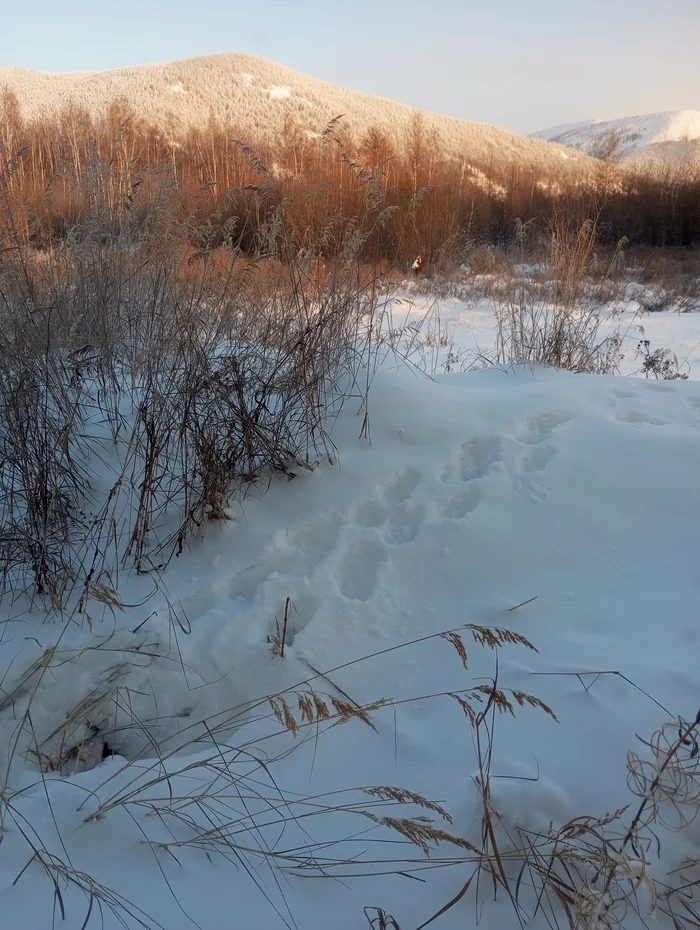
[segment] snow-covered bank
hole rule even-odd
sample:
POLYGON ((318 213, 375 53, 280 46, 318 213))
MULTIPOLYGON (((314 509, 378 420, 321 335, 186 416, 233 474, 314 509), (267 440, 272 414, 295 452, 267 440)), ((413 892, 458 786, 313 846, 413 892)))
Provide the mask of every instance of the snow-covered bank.
MULTIPOLYGON (((674 716, 692 717, 700 704, 697 615, 698 467, 700 460, 700 385, 578 375, 542 370, 483 371, 426 378, 410 370, 383 367, 370 392, 372 446, 358 437, 362 422, 348 404, 334 434, 340 461, 253 494, 164 574, 164 591, 141 606, 92 616, 92 630, 69 624, 56 655, 29 679, 26 670, 57 642, 60 627, 35 613, 3 625, 1 751, 17 742, 0 864, 1 902, 7 925, 44 930, 57 907, 53 886, 36 859, 13 884, 32 856, 31 841, 104 884, 171 930, 236 926, 363 927, 365 905, 382 906, 403 929, 418 926, 458 891, 468 874, 466 866, 423 873, 424 883, 397 876, 320 881, 281 872, 250 851, 261 847, 296 856, 304 846, 349 838, 339 847, 313 847, 319 857, 360 860, 337 870, 342 875, 383 870, 361 862, 419 856, 416 848, 378 842, 393 837, 362 817, 329 814, 303 823, 280 813, 280 797, 301 799, 359 786, 399 785, 446 804, 459 831, 473 839, 477 814, 472 734, 459 707, 447 697, 414 702, 412 698, 482 685, 494 672, 494 654, 470 644, 466 673, 447 642, 433 640, 340 669, 313 685, 347 702, 408 701, 375 712, 376 733, 357 720, 310 738, 280 734, 267 704, 251 715, 225 714, 216 750, 201 742, 186 747, 186 756, 155 764, 146 731, 157 732, 163 754, 202 733, 201 719, 220 725, 225 711, 361 657, 467 623, 511 628, 535 643, 539 655, 513 645, 499 655, 499 685, 539 696, 556 712, 558 723, 531 707, 497 721, 493 762, 493 803, 508 823, 538 832, 580 815, 601 815, 633 800, 626 785, 625 752, 674 716), (96 767, 76 774, 39 773, 33 748, 60 755, 53 734, 70 712, 96 767), (191 838, 228 822, 241 853, 216 856, 217 844, 191 838), (289 597, 287 652, 282 660, 269 643, 289 597), (268 777, 248 759, 276 759, 268 777), (98 763, 105 740, 116 755, 98 763), (16 724, 29 705, 31 727, 16 724), (123 773, 124 756, 138 759, 123 773), (145 841, 172 845, 169 852, 145 841)), ((696 832, 675 838, 662 831, 659 877, 700 852, 696 832)), ((58 876, 67 926, 81 926, 89 903, 58 876)), ((484 907, 481 924, 489 930, 512 925, 516 918, 505 899, 484 907)), ((474 900, 467 898, 435 926, 466 926, 474 919, 474 900)), ((124 577, 118 591, 123 604, 138 604, 145 582, 124 577)), ((96 903, 87 926, 102 925, 96 903)), ((104 927, 120 926, 107 910, 104 927)))
MULTIPOLYGON (((495 359, 497 330, 494 301, 490 299, 448 297, 440 299, 408 290, 403 296, 392 301, 388 308, 391 326, 416 331, 402 337, 402 346, 409 346, 411 361, 431 372, 448 370, 457 371, 495 359)), ((661 349, 670 350, 677 358, 679 372, 693 380, 700 380, 700 313, 678 313, 671 310, 645 312, 639 300, 625 299, 599 308, 601 339, 619 333, 621 340, 621 358, 617 371, 624 376, 644 376, 642 355, 638 344, 648 339, 651 352, 661 349)))

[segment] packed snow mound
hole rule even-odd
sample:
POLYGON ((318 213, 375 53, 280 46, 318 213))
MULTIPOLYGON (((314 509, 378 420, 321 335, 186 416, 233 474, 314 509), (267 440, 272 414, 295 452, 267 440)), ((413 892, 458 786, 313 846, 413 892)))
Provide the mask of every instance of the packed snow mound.
POLYGON ((610 154, 619 159, 635 159, 641 156, 660 158, 665 152, 676 159, 686 158, 695 151, 692 143, 700 138, 700 110, 681 110, 605 121, 595 120, 561 125, 535 133, 530 137, 559 143, 594 157, 600 157, 610 154))
MULTIPOLYGON (((233 127, 240 138, 278 135, 290 115, 305 129, 320 133, 330 121, 343 113, 345 129, 358 140, 370 126, 377 126, 398 144, 403 145, 409 123, 416 111, 409 106, 328 83, 258 57, 237 53, 229 53, 107 71, 57 74, 17 68, 0 68, 0 90, 5 86, 17 95, 22 115, 28 120, 55 113, 72 103, 86 109, 92 116, 102 116, 112 101, 125 99, 139 117, 171 133, 205 126, 211 113, 222 124, 233 127), (175 90, 178 86, 186 89, 186 93, 175 90)), ((426 130, 436 133, 446 155, 485 161, 517 162, 544 170, 555 167, 561 171, 563 162, 557 151, 540 141, 484 124, 424 112, 426 130)), ((565 166, 572 175, 585 173, 592 167, 583 153, 565 166)))

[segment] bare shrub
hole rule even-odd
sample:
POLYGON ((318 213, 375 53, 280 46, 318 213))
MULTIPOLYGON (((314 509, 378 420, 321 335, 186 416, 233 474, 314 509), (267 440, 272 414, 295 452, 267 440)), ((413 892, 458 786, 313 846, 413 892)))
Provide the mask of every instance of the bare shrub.
POLYGON ((553 303, 521 285, 517 291, 506 303, 498 305, 496 309, 497 338, 496 357, 499 364, 535 364, 565 369, 573 372, 607 374, 615 372, 621 356, 621 336, 603 334, 598 311, 590 307, 563 307, 553 303))
POLYGON ((149 174, 134 194, 131 209, 110 213, 116 179, 102 169, 75 180, 75 199, 90 198, 93 210, 61 239, 38 251, 18 233, 17 216, 23 212, 11 192, 9 168, 0 178, 0 380, 2 465, 0 469, 0 544, 6 592, 45 596, 54 608, 67 604, 70 594, 82 592, 80 608, 90 583, 112 584, 120 563, 144 572, 162 569, 208 521, 226 519, 230 499, 254 482, 310 469, 333 452, 329 431, 346 394, 360 392, 358 372, 367 362, 367 345, 383 272, 379 261, 364 262, 365 245, 383 219, 384 201, 370 177, 345 164, 346 183, 362 187, 361 212, 354 218, 331 217, 302 251, 268 180, 231 198, 257 213, 255 254, 246 258, 237 246, 221 247, 221 218, 207 217, 197 226, 179 216, 168 179, 149 174), (339 259, 326 267, 323 256, 331 237, 339 259), (150 209, 136 210, 141 196, 150 209))
POLYGON ((636 350, 637 356, 642 358, 641 371, 647 379, 652 376, 657 380, 688 380, 688 374, 680 371, 679 361, 676 355, 670 350, 663 348, 652 350, 650 341, 645 339, 639 342, 636 350))

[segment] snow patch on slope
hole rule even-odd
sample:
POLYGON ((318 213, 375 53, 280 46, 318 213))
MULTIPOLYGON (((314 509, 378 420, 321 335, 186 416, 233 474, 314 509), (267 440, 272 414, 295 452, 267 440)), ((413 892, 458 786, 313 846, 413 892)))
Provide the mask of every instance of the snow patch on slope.
POLYGON ((269 91, 269 95, 271 99, 287 99, 292 97, 293 93, 291 88, 286 86, 281 86, 277 87, 272 87, 269 91))

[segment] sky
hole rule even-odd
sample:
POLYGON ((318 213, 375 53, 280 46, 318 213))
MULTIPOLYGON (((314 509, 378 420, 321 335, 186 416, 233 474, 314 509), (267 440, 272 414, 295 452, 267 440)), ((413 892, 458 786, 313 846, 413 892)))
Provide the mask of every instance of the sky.
POLYGON ((603 119, 678 109, 700 109, 700 0, 431 0, 267 0, 261 5, 249 0, 100 0, 0 0, 0 66, 18 66, 48 71, 101 70, 231 51, 260 55, 314 77, 432 111, 493 124, 522 133, 589 118, 603 119))

